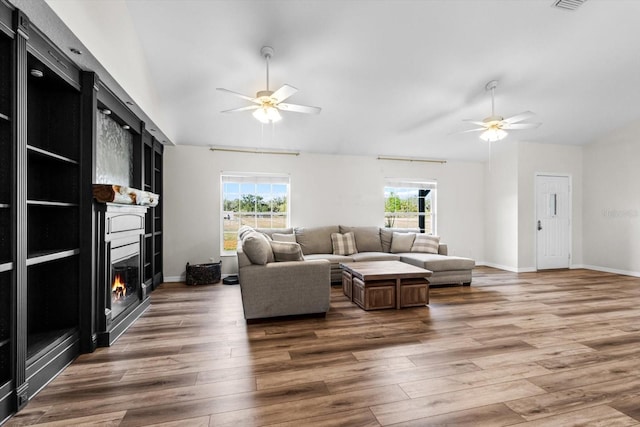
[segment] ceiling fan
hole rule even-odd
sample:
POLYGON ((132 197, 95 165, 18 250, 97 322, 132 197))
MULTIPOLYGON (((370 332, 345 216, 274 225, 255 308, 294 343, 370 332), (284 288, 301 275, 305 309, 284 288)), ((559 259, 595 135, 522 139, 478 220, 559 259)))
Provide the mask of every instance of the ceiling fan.
POLYGON ((274 92, 269 89, 269 60, 273 57, 274 49, 269 46, 263 46, 260 52, 265 59, 266 63, 266 90, 258 91, 255 98, 248 96, 223 88, 217 88, 217 90, 229 93, 236 96, 254 103, 254 105, 227 110, 221 112, 228 113, 253 110, 253 116, 261 122, 266 124, 279 121, 282 118, 279 111, 293 112, 311 114, 318 114, 322 109, 318 107, 286 103, 283 102, 298 91, 298 89, 289 85, 285 84, 274 92))
POLYGON ((541 123, 521 123, 522 121, 534 116, 534 112, 528 111, 506 118, 495 114, 494 108, 495 104, 494 99, 494 93, 498 83, 497 79, 486 83, 485 89, 491 92, 492 107, 491 116, 485 118, 481 121, 465 120, 471 123, 481 126, 481 127, 464 131, 462 133, 471 132, 482 131, 480 138, 486 141, 497 141, 505 138, 508 134, 505 130, 517 130, 532 129, 541 125, 541 123))

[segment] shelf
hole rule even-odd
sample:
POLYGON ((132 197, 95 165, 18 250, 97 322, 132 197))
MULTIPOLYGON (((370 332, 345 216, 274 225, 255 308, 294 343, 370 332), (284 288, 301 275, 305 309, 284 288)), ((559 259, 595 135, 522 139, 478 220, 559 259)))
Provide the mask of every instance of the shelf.
POLYGON ((4 114, 0 113, 0 119, 7 121, 11 121, 10 120, 9 116, 8 116, 4 114))
POLYGON ((79 210, 76 206, 31 204, 27 206, 28 233, 27 234, 27 249, 28 257, 32 257, 32 254, 46 254, 58 252, 63 252, 80 247, 79 210))
POLYGON ((45 353, 76 332, 76 328, 67 328, 37 333, 32 333, 28 335, 27 364, 30 365, 39 359, 45 353))
POLYGON ((10 204, 0 203, 0 209, 6 209, 11 207, 10 204))
POLYGON ((27 205, 38 206, 44 206, 65 207, 75 207, 80 206, 76 203, 59 202, 53 201, 31 200, 27 200, 27 205))
POLYGON ((10 344, 11 340, 10 339, 6 339, 4 340, 0 340, 0 348, 1 348, 5 346, 10 344))
POLYGON ((158 236, 162 234, 162 231, 157 231, 153 233, 154 236, 158 236))
POLYGON ((79 162, 73 159, 54 153, 53 152, 36 147, 35 146, 27 145, 27 149, 32 152, 54 159, 73 164, 79 164, 79 162))
POLYGON ((145 268, 151 266, 151 263, 149 262, 145 263, 144 262, 144 266, 145 268))
POLYGON ((30 254, 26 262, 27 266, 35 265, 51 261, 67 258, 76 255, 80 253, 80 249, 67 249, 69 250, 53 251, 44 251, 34 254, 30 254))
POLYGON ((2 272, 9 271, 13 269, 13 263, 11 262, 7 262, 5 263, 1 263, 0 266, 0 273, 2 272))
POLYGON ((143 235, 145 236, 143 237, 148 238, 150 238, 154 235, 151 233, 147 233, 143 235))

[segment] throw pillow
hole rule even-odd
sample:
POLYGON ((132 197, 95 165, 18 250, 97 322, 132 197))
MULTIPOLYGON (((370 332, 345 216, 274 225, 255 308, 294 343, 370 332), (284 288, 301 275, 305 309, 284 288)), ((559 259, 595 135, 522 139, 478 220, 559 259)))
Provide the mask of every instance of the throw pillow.
POLYGON ((333 255, 350 255, 358 252, 355 241, 355 237, 353 232, 349 232, 344 234, 338 233, 332 233, 331 236, 333 251, 333 255))
POLYGON ((392 253, 405 253, 410 252, 416 235, 415 233, 403 233, 393 232, 390 251, 392 253))
POLYGON ((437 236, 422 234, 417 234, 411 248, 411 252, 418 252, 427 253, 438 254, 439 242, 440 238, 437 236))
POLYGON ((238 237, 241 241, 243 239, 245 235, 254 230, 253 228, 247 225, 244 225, 240 227, 238 231, 238 237))
POLYGON ((270 240, 262 233, 255 231, 251 231, 246 234, 242 240, 242 250, 253 264, 263 265, 274 261, 274 257, 273 252, 269 243, 270 240))
POLYGON ((381 252, 383 251, 381 243, 380 232, 379 227, 373 226, 358 226, 352 227, 339 225, 340 233, 354 232, 354 234, 357 247, 359 253, 364 252, 381 252))
POLYGON ((301 248, 299 244, 294 242, 285 242, 274 240, 270 242, 270 243, 274 256, 276 262, 293 261, 302 261, 304 260, 301 248))
POLYGON ((296 239, 295 234, 289 234, 273 233, 272 236, 273 241, 284 242, 296 243, 296 239))

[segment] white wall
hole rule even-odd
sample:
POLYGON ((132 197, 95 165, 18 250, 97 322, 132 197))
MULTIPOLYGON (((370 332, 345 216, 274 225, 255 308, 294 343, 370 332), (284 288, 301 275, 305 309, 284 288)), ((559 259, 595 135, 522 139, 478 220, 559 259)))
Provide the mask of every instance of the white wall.
POLYGON ((491 159, 485 166, 486 185, 485 196, 485 263, 491 266, 512 271, 517 271, 518 265, 518 167, 517 144, 505 141, 491 143, 491 159))
POLYGON ((584 246, 584 264, 589 268, 626 274, 640 276, 640 120, 584 149, 584 206, 583 210, 584 246))
MULTIPOLYGON (((484 259, 484 167, 482 163, 464 162, 450 162, 445 165, 413 162, 381 161, 371 157, 327 155, 303 153, 299 156, 214 152, 204 147, 179 146, 166 148, 164 158, 164 274, 166 280, 176 280, 183 276, 186 262, 197 263, 220 259, 220 175, 221 171, 288 173, 291 177, 291 226, 313 226, 333 224, 383 226, 384 199, 383 188, 385 178, 435 179, 438 184, 438 233, 448 245, 452 254, 471 257, 480 262, 484 259)), ((224 257, 223 262, 223 273, 233 273, 236 268, 234 258, 224 257)))
POLYGON ((81 41, 101 64, 132 98, 132 99, 171 139, 175 135, 161 108, 161 104, 156 92, 149 79, 150 71, 145 60, 146 56, 141 46, 126 4, 124 0, 95 0, 87 1, 45 0, 49 6, 81 41))
POLYGON ((518 146, 518 271, 536 271, 536 240, 535 193, 535 173, 547 173, 566 174, 571 177, 571 193, 572 207, 571 230, 572 237, 571 248, 571 266, 578 266, 582 265, 582 232, 583 152, 583 147, 566 145, 530 143, 520 142, 518 146))

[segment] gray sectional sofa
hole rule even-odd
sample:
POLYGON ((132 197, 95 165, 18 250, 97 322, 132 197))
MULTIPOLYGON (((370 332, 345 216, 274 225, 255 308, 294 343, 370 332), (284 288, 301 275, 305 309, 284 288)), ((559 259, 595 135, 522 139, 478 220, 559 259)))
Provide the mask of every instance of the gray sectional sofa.
POLYGON ((339 263, 386 260, 397 260, 431 270, 430 285, 470 285, 475 261, 468 258, 448 256, 446 244, 439 244, 437 253, 412 252, 409 248, 394 244, 394 233, 398 233, 397 242, 407 233, 419 233, 418 229, 393 229, 374 227, 352 227, 336 226, 304 227, 280 229, 253 229, 245 227, 239 231, 238 254, 239 277, 246 320, 251 319, 300 314, 325 313, 329 308, 330 283, 341 283, 342 275, 339 263), (347 255, 334 255, 332 236, 335 233, 353 233, 357 252, 347 255), (289 242, 282 245, 272 240, 289 242), (270 244, 275 251, 271 251, 270 244))

